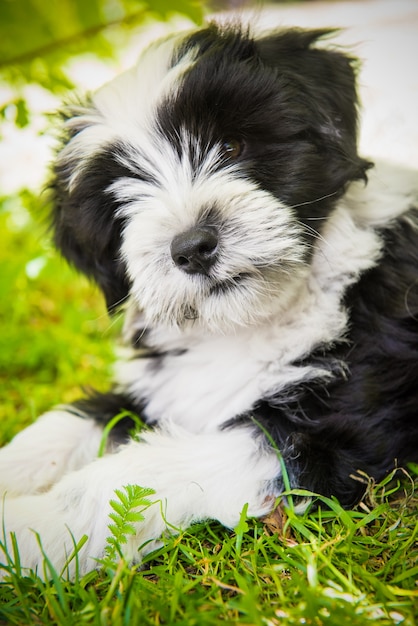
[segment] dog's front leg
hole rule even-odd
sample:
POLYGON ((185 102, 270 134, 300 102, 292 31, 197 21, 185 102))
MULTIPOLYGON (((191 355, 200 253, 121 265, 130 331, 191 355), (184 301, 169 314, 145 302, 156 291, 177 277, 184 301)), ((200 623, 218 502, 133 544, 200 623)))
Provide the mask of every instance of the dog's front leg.
POLYGON ((78 416, 69 409, 62 408, 51 411, 41 416, 31 425, 16 435, 12 441, 0 450, 0 499, 5 494, 12 496, 27 494, 33 494, 45 491, 61 479, 65 473, 78 469, 91 462, 98 454, 102 433, 101 427, 93 420, 78 416))
MULTIPOLYGON (((230 527, 237 523, 243 507, 248 502, 248 515, 257 516, 265 514, 271 509, 280 490, 280 467, 275 453, 267 448, 265 441, 249 427, 198 435, 175 429, 163 432, 147 432, 140 442, 133 441, 115 453, 96 460, 84 468, 66 475, 48 493, 4 499, 3 515, 7 541, 10 547, 10 532, 16 533, 22 567, 37 569, 41 576, 43 559, 39 544, 38 534, 44 551, 56 569, 61 570, 73 548, 73 540, 78 541, 85 534, 89 539, 78 554, 79 568, 82 573, 97 567, 97 560, 103 558, 109 531, 110 500, 115 497, 114 490, 131 484, 152 488, 155 492, 152 505, 143 512, 144 520, 135 524, 135 535, 129 535, 127 544, 122 545, 126 558, 132 561, 139 561, 143 553, 151 550, 153 540, 158 540, 165 531, 172 532, 186 527, 194 521, 213 518, 230 527)), ((70 567, 70 574, 74 573, 74 561, 70 567)))

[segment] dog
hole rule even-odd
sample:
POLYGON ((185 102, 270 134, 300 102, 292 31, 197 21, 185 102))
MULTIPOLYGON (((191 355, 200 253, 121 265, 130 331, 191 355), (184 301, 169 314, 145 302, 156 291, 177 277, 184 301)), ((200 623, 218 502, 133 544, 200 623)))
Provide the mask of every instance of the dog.
MULTIPOLYGON (((101 287, 110 313, 124 311, 126 354, 116 367, 114 384, 107 394, 92 393, 79 402, 50 411, 17 436, 0 453, 0 486, 5 543, 11 547, 10 532, 16 535, 22 566, 42 573, 43 551, 59 571, 81 536, 88 536, 77 557, 80 574, 96 567, 105 550, 114 491, 133 484, 153 489, 152 502, 122 548, 125 558, 136 563, 167 534, 200 520, 215 519, 232 529, 246 506, 249 517, 269 514, 288 487, 337 498, 344 507, 352 507, 364 496, 366 476, 379 480, 398 465, 418 460, 418 191, 417 178, 359 157, 357 147, 356 59, 324 42, 330 31, 287 29, 254 36, 244 25, 212 23, 198 30, 173 35, 146 48, 137 64, 84 100, 65 105, 62 112, 63 137, 53 166, 51 219, 55 244, 67 260, 101 287), (104 428, 119 415, 107 439, 105 454, 97 459, 104 428), (134 415, 139 415, 146 426, 136 433, 134 415)), ((67 567, 74 576, 74 561, 67 567)))

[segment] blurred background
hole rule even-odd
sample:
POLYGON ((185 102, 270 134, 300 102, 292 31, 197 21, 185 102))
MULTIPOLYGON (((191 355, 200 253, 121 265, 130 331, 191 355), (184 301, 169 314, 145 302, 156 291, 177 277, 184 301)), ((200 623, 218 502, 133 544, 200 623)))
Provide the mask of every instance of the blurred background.
POLYGON ((363 62, 358 84, 363 108, 360 149, 366 157, 388 159, 406 167, 418 167, 418 0, 312 0, 263 4, 238 0, 213 0, 205 5, 195 0, 0 0, 0 325, 0 444, 53 403, 74 400, 80 393, 80 387, 90 385, 106 389, 112 358, 112 344, 120 323, 117 318, 109 321, 101 297, 92 286, 66 266, 50 246, 47 225, 47 195, 44 191, 57 133, 54 112, 69 92, 92 90, 135 62, 141 47, 149 40, 179 28, 193 28, 215 13, 224 18, 232 11, 257 29, 274 28, 289 25, 305 27, 342 27, 334 45, 345 46, 363 62))

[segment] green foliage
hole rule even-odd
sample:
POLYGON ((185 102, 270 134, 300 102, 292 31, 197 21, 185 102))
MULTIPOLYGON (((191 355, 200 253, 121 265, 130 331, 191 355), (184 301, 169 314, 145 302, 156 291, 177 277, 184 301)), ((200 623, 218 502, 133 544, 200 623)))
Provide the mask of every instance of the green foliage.
MULTIPOLYGON (((31 67, 32 63, 40 59, 51 56, 54 67, 75 53, 92 50, 100 54, 113 53, 111 36, 108 31, 115 27, 129 27, 151 17, 166 21, 172 14, 181 14, 200 24, 203 17, 202 3, 197 0, 155 0, 72 0, 3 0, 0 4, 0 69, 21 67, 26 79, 31 80, 39 78, 35 67, 31 67)), ((50 69, 45 67, 46 75, 50 69)))
POLYGON ((0 120, 13 118, 16 126, 23 127, 30 123, 30 107, 26 99, 24 86, 31 83, 41 86, 51 92, 60 94, 75 86, 65 66, 67 61, 82 53, 96 54, 100 58, 115 58, 118 49, 125 41, 130 31, 151 18, 166 20, 174 14, 181 14, 196 23, 201 23, 203 16, 202 2, 197 0, 140 0, 0 0, 0 79, 10 84, 10 94, 6 102, 0 103, 0 120))
POLYGON ((0 6, 0 58, 1 68, 27 64, 28 76, 32 76, 29 64, 35 59, 60 52, 62 58, 82 49, 91 50, 93 45, 100 53, 109 50, 105 35, 108 28, 115 26, 122 26, 140 22, 150 15, 158 19, 166 20, 174 13, 186 15, 195 22, 202 21, 202 8, 199 2, 186 0, 146 0, 81 0, 3 0, 0 6))
POLYGON ((11 438, 15 433, 41 413, 57 403, 70 402, 80 397, 82 387, 95 387, 103 391, 108 387, 115 337, 121 328, 118 319, 109 320, 102 296, 95 287, 69 267, 51 247, 45 225, 34 221, 27 207, 35 213, 39 210, 39 197, 25 192, 19 196, 0 203, 0 228, 2 244, 0 248, 0 323, 2 330, 0 334, 0 445, 11 438))
POLYGON ((115 493, 117 500, 111 499, 110 504, 112 511, 109 515, 113 523, 110 523, 108 527, 111 534, 107 539, 107 545, 105 551, 105 558, 103 562, 105 566, 114 569, 117 557, 123 558, 123 547, 128 541, 128 535, 136 535, 135 525, 145 520, 143 512, 156 502, 149 501, 149 496, 153 495, 155 491, 148 488, 143 488, 136 485, 128 485, 123 487, 123 490, 116 489, 115 493))
POLYGON ((135 425, 131 432, 129 433, 131 437, 136 437, 140 431, 147 428, 147 425, 141 420, 139 416, 132 412, 126 410, 122 410, 110 420, 103 429, 103 431, 97 456, 102 457, 106 451, 106 447, 110 433, 120 421, 127 417, 128 417, 133 421, 135 425))

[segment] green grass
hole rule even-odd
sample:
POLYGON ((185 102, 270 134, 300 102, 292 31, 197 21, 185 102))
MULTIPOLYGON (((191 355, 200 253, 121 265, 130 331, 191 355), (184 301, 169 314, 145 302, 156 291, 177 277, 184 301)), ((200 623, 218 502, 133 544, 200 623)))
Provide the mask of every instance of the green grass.
MULTIPOLYGON (((143 503, 141 493, 116 494, 107 557, 101 570, 70 582, 45 566, 50 575, 45 583, 34 575, 25 577, 20 573, 17 547, 9 556, 8 581, 0 584, 0 624, 101 625, 145 625, 174 624, 196 626, 224 624, 267 626, 300 624, 350 626, 369 624, 413 626, 418 618, 418 521, 418 468, 410 467, 408 476, 401 473, 380 485, 370 485, 367 499, 356 511, 343 511, 336 502, 320 502, 319 510, 297 517, 291 509, 280 508, 266 521, 243 519, 233 532, 214 522, 197 524, 178 536, 167 537, 160 549, 146 558, 143 569, 131 568, 120 559, 117 547, 129 529, 129 496, 143 503)), ((54 403, 76 399, 87 384, 105 390, 110 376, 113 347, 119 324, 108 321, 100 294, 65 265, 49 247, 48 241, 17 199, 0 214, 3 245, 0 250, 0 313, 2 328, 0 336, 0 439, 3 443, 54 403)))
POLYGON ((118 332, 118 322, 109 320, 102 297, 94 287, 76 273, 51 249, 45 226, 32 219, 24 204, 37 208, 38 200, 25 194, 22 198, 16 197, 0 206, 0 228, 2 244, 0 248, 0 322, 2 330, 0 334, 0 445, 40 414, 56 403, 69 402, 81 396, 81 387, 90 386, 107 389, 114 348, 114 340, 118 332))

